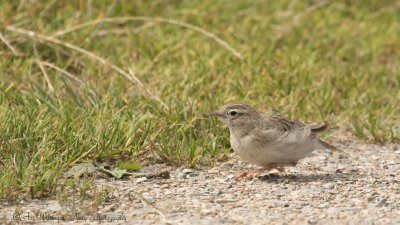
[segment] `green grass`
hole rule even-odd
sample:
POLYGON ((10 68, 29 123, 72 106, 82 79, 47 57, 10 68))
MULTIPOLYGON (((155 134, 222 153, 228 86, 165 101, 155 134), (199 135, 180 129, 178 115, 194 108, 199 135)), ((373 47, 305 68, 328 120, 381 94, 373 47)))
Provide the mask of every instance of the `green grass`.
POLYGON ((379 143, 399 140, 400 91, 400 4, 396 1, 311 1, 126 1, 78 1, 62 2, 50 0, 36 1, 17 1, 5 0, 0 3, 0 32, 17 52, 16 56, 1 40, 0 52, 0 198, 12 200, 29 197, 38 197, 55 192, 63 171, 77 162, 127 159, 164 161, 177 165, 194 166, 198 164, 212 165, 230 149, 227 129, 219 122, 203 118, 202 114, 219 108, 227 102, 245 102, 262 111, 275 108, 293 118, 318 121, 327 120, 334 124, 351 126, 354 134, 362 138, 379 143), (131 21, 95 24, 72 31, 56 38, 87 50, 93 54, 88 56, 49 38, 55 33, 106 16, 110 18, 133 16, 157 17, 176 20, 199 27, 219 37, 243 55, 242 60, 213 38, 193 29, 159 21, 131 21), (117 67, 126 72, 131 69, 151 94, 116 71, 117 67), (71 74, 76 80, 47 66, 43 66, 50 81, 46 80, 37 60, 53 64, 71 74), (32 38, 6 28, 10 26, 42 34, 41 38, 32 38), (112 68, 96 60, 95 55, 117 66, 112 68), (158 98, 167 105, 168 109, 154 98, 158 98))

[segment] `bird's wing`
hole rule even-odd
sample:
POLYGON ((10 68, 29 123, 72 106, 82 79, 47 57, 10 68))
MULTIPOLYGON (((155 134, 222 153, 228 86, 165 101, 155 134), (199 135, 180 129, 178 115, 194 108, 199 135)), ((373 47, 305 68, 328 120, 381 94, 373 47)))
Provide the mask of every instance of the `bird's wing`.
POLYGON ((299 121, 293 120, 283 116, 279 115, 263 114, 265 115, 262 115, 261 125, 261 129, 264 130, 268 130, 272 129, 277 130, 283 133, 286 132, 292 132, 302 130, 312 129, 303 123, 299 121))
POLYGON ((262 131, 261 133, 266 142, 270 142, 276 140, 282 140, 281 138, 285 139, 289 142, 296 142, 300 140, 317 140, 320 145, 328 149, 334 150, 338 149, 314 136, 326 129, 330 124, 326 122, 320 123, 308 123, 294 120, 284 117, 280 115, 275 115, 265 114, 267 115, 262 115, 262 119, 260 123, 263 124, 258 128, 262 131))
POLYGON ((311 131, 311 135, 315 135, 320 133, 328 128, 329 124, 328 122, 308 122, 293 120, 288 118, 281 115, 268 113, 269 114, 263 114, 262 117, 262 130, 275 129, 280 130, 278 131, 285 132, 298 131, 299 129, 304 130, 309 130, 311 131))

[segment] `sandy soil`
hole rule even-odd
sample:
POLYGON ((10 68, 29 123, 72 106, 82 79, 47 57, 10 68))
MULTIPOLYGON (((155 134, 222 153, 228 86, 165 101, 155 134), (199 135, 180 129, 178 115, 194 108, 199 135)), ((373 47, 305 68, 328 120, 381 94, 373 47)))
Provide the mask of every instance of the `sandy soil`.
POLYGON ((94 189, 108 192, 107 198, 94 209, 90 209, 96 200, 90 198, 75 205, 61 203, 55 197, 1 206, 0 218, 11 223, 54 224, 56 219, 61 223, 86 224, 108 223, 117 224, 400 224, 400 146, 396 144, 388 144, 384 146, 370 144, 354 139, 342 139, 334 143, 344 152, 317 151, 307 158, 300 161, 296 167, 287 169, 285 174, 272 172, 255 175, 247 179, 236 180, 232 178, 246 170, 256 169, 257 167, 239 160, 232 154, 232 159, 213 168, 181 169, 158 164, 143 169, 142 174, 122 180, 118 180, 99 176, 94 181, 94 189))

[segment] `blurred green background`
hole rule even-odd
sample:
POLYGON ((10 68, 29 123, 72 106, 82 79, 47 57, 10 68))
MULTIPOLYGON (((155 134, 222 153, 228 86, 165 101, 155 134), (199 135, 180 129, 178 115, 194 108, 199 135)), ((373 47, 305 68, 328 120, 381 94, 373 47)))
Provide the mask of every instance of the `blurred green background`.
POLYGON ((399 140, 400 86, 400 1, 365 1, 298 1, 294 0, 270 1, 162 1, 94 0, 84 1, 28 0, 17 1, 3 0, 0 4, 0 187, 0 198, 12 199, 41 196, 55 191, 63 169, 80 162, 133 159, 143 163, 166 162, 179 166, 213 165, 230 150, 228 131, 217 121, 204 118, 202 114, 219 108, 228 102, 246 102, 262 112, 274 108, 292 118, 305 120, 330 121, 336 129, 327 134, 333 143, 337 134, 345 129, 368 141, 382 143, 399 140), (242 57, 234 54, 235 49, 242 57), (139 84, 132 74, 143 84, 139 84))

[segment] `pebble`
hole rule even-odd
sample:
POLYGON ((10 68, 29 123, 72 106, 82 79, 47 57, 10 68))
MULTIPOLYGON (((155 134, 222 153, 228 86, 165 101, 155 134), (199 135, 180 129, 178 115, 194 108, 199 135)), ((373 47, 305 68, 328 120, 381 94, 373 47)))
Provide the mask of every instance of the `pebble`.
POLYGON ((279 219, 282 217, 278 216, 267 216, 267 219, 273 220, 275 219, 279 219))
POLYGON ((307 223, 311 225, 317 224, 317 221, 313 219, 309 219, 308 221, 307 219, 307 223))
POLYGON ((389 205, 384 199, 380 201, 375 205, 375 207, 379 207, 388 206, 389 205))
POLYGON ((318 188, 312 188, 308 190, 311 192, 321 192, 326 190, 326 188, 322 187, 318 188))
POLYGON ((331 189, 335 188, 335 185, 332 183, 326 183, 328 184, 324 184, 322 187, 326 189, 331 189))
POLYGON ((142 182, 147 180, 147 177, 139 177, 141 178, 137 178, 136 181, 138 183, 142 182))
POLYGON ((189 174, 189 173, 193 173, 193 170, 188 168, 186 168, 182 170, 182 173, 189 174))

